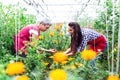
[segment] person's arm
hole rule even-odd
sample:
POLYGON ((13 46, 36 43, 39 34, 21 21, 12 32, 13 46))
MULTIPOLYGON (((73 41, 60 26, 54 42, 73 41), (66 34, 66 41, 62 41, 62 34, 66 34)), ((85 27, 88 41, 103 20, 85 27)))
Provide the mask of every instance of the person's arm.
POLYGON ((49 49, 40 48, 39 50, 36 50, 36 53, 40 53, 41 50, 43 52, 41 53, 47 52, 51 53, 55 53, 56 51, 56 49, 51 49, 47 50, 49 49))
POLYGON ((72 52, 70 52, 66 55, 70 56, 73 56, 76 52, 70 51, 72 52))
MULTIPOLYGON (((37 31, 32 29, 31 31, 30 29, 31 39, 35 40, 38 40, 39 39, 38 32, 37 31)), ((55 53, 56 51, 56 49, 48 49, 40 48, 40 50, 44 52, 45 51, 46 52, 55 53)), ((39 51, 35 51, 38 53, 39 53, 39 51)), ((31 40, 31 41, 32 41, 33 40, 31 40)))
POLYGON ((71 48, 69 48, 63 53, 67 54, 71 52, 71 48))
POLYGON ((26 46, 29 42, 30 41, 23 41, 23 44, 26 46))
POLYGON ((71 48, 68 48, 64 53, 68 55, 68 56, 72 56, 77 52, 71 51, 71 48))
POLYGON ((40 49, 44 52, 45 51, 46 52, 55 53, 56 51, 56 49, 48 49, 50 50, 42 48, 40 49))

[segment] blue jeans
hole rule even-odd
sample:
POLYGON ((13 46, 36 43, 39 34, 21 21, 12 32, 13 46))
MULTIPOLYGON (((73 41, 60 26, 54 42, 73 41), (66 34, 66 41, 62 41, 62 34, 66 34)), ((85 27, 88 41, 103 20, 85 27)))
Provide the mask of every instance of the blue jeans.
POLYGON ((103 52, 100 53, 95 59, 91 61, 92 66, 95 66, 96 61, 100 56, 100 54, 101 56, 106 49, 107 49, 108 45, 107 41, 106 43, 106 46, 103 52))

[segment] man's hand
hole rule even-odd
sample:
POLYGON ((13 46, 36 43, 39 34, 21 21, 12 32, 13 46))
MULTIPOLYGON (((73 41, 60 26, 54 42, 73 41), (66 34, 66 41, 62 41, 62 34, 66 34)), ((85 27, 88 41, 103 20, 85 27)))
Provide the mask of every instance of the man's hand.
POLYGON ((28 44, 30 42, 28 41, 23 41, 24 44, 28 44))
POLYGON ((36 50, 37 55, 39 53, 41 52, 38 50, 36 50))
POLYGON ((55 53, 56 51, 56 49, 50 49, 46 52, 55 53))

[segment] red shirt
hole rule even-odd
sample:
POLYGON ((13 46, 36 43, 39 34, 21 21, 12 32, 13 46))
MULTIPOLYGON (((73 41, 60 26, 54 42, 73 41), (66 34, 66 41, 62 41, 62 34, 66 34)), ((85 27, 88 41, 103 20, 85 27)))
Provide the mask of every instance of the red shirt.
POLYGON ((18 51, 19 50, 25 46, 23 42, 24 41, 30 41, 30 35, 31 37, 30 30, 34 30, 38 32, 38 37, 40 34, 40 30, 39 25, 29 25, 24 27, 20 30, 20 31, 14 38, 14 48, 17 53, 18 51))
POLYGON ((107 41, 104 35, 97 32, 91 29, 83 28, 81 28, 83 38, 82 42, 78 48, 78 52, 84 50, 87 45, 89 45, 90 49, 91 49, 97 52, 100 50, 103 52, 106 47, 106 43, 107 41))

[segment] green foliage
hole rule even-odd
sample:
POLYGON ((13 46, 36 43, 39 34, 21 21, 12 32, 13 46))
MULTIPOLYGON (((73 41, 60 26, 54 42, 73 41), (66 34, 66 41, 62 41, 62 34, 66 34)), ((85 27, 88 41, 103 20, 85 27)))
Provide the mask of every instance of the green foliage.
MULTIPOLYGON (((113 0, 107 0, 105 6, 104 4, 104 8, 103 12, 99 12, 99 16, 97 20, 96 20, 94 24, 94 28, 97 29, 106 36, 108 40, 107 39, 108 43, 108 49, 110 50, 108 50, 110 54, 109 57, 111 60, 112 58, 112 52, 116 58, 117 54, 118 44, 118 36, 119 22, 119 16, 120 18, 119 11, 119 7, 120 9, 119 5, 115 5, 116 4, 111 1, 113 0), (114 39, 113 40, 112 35, 114 35, 114 39), (113 9, 113 3, 114 5, 114 7, 116 8, 113 9), (114 47, 112 51, 112 44, 113 46, 114 44, 113 48, 114 47), (113 11, 114 10, 114 13, 113 15, 113 11), (111 41, 114 40, 114 42, 111 41)), ((103 57, 100 59, 101 63, 102 61, 104 65, 111 65, 111 63, 110 61, 110 64, 108 64, 107 63, 107 55, 108 57, 107 51, 103 53, 105 54, 101 56, 103 57)), ((116 63, 116 61, 114 58, 114 63, 116 63)), ((116 65, 117 64, 113 65, 116 66, 116 65)))
MULTIPOLYGON (((5 6, 1 3, 0 4, 0 24, 1 22, 0 29, 0 73, 0 80, 14 80, 12 79, 16 76, 11 77, 6 74, 5 71, 7 64, 14 61, 21 61, 25 64, 25 68, 26 70, 25 74, 28 75, 31 80, 46 80, 47 77, 48 79, 49 71, 53 69, 60 68, 66 70, 68 76, 67 80, 106 80, 106 78, 108 75, 108 73, 106 69, 107 61, 106 59, 102 60, 103 59, 102 57, 97 60, 97 66, 93 67, 92 65, 91 67, 91 61, 86 61, 82 59, 79 53, 77 53, 74 57, 74 59, 68 62, 64 65, 59 64, 57 65, 54 64, 53 60, 49 58, 52 55, 53 57, 53 54, 49 54, 49 53, 41 51, 40 50, 41 47, 48 49, 50 49, 54 48, 58 51, 65 51, 69 46, 70 41, 70 37, 67 33, 66 26, 63 25, 61 29, 59 29, 53 28, 56 26, 52 26, 47 32, 43 33, 41 31, 40 36, 43 36, 42 38, 40 37, 40 39, 38 41, 34 40, 28 45, 29 47, 27 50, 27 54, 25 58, 19 56, 13 55, 12 49, 13 45, 13 36, 18 33, 18 32, 20 29, 28 24, 36 23, 35 22, 35 16, 31 15, 26 15, 23 13, 27 10, 25 8, 21 8, 19 5, 19 2, 17 5, 13 5, 5 6), (39 53, 36 52, 38 49, 39 53), (101 66, 101 65, 105 65, 105 66, 101 66), (45 64, 48 63, 48 65, 45 64), (79 67, 78 65, 79 63, 79 67)), ((103 32, 103 34, 106 34, 106 22, 105 24, 106 16, 108 21, 107 25, 109 33, 110 33, 108 37, 109 44, 112 45, 111 40, 112 26, 113 25, 112 22, 111 16, 113 16, 112 13, 112 8, 113 6, 110 0, 107 0, 107 2, 105 6, 105 9, 107 6, 107 12, 102 12, 100 14, 99 18, 96 20, 94 25, 96 29, 97 29, 103 32)), ((118 16, 119 18, 117 7, 116 5, 115 12, 115 32, 115 38, 114 38, 116 43, 115 44, 114 50, 109 51, 112 52, 114 52, 116 56, 117 51, 115 50, 119 48, 115 47, 117 46, 118 32, 118 16)), ((86 23, 84 23, 86 19, 82 21, 83 24, 81 25, 86 25, 86 23)), ((107 54, 106 51, 104 54, 106 54, 105 56, 105 58, 107 54)), ((111 50, 111 46, 109 46, 110 48, 111 50)), ((116 58, 114 61, 116 62, 116 58)), ((111 59, 111 54, 110 57, 111 59)))
POLYGON ((51 26, 51 29, 45 33, 41 33, 40 37, 41 36, 45 37, 44 38, 40 40, 39 41, 39 45, 44 48, 49 49, 55 48, 57 51, 62 51, 66 50, 69 46, 70 40, 70 36, 65 33, 67 33, 66 28, 66 26, 61 26, 65 29, 62 29, 58 31, 55 29, 52 28, 55 26, 51 26))
POLYGON ((112 12, 113 14, 113 4, 111 0, 107 0, 105 7, 103 7, 107 10, 104 10, 104 11, 100 13, 99 18, 95 21, 94 26, 94 28, 98 29, 100 32, 103 31, 103 34, 107 36, 107 30, 108 32, 108 41, 110 42, 107 42, 111 45, 112 45, 111 41, 112 42, 111 40, 112 38, 111 34, 113 34, 113 30, 112 29, 114 25, 114 29, 115 30, 114 33, 115 36, 114 37, 115 42, 114 40, 115 43, 116 41, 115 46, 119 43, 117 43, 118 41, 118 33, 119 19, 119 12, 116 4, 115 7, 115 12, 114 10, 115 14, 113 16, 112 12), (114 24, 113 23, 113 18, 114 20, 114 24))
POLYGON ((1 22, 0 29, 0 55, 2 56, 6 54, 6 51, 10 53, 12 52, 13 48, 13 39, 15 34, 23 27, 28 24, 36 23, 35 22, 35 16, 30 15, 26 15, 23 13, 27 10, 24 8, 22 8, 18 5, 20 4, 12 5, 4 6, 1 2, 0 4, 0 16, 1 14, 0 19, 0 24, 1 22))
POLYGON ((107 70, 99 66, 101 65, 98 61, 100 60, 97 60, 95 64, 97 65, 95 66, 94 67, 91 63, 91 60, 86 61, 88 60, 83 60, 80 55, 80 53, 76 53, 78 54, 74 57, 76 58, 70 62, 71 63, 66 65, 70 66, 72 63, 72 66, 76 67, 74 68, 70 67, 72 68, 68 68, 70 69, 66 68, 67 73, 68 71, 68 77, 69 75, 68 80, 71 78, 73 78, 75 80, 106 80, 107 77, 105 77, 109 75, 108 74, 107 70), (81 65, 78 65, 79 64, 81 65))

